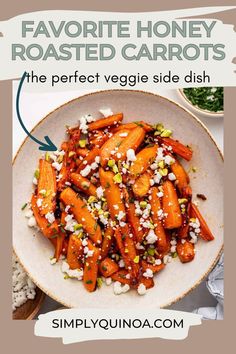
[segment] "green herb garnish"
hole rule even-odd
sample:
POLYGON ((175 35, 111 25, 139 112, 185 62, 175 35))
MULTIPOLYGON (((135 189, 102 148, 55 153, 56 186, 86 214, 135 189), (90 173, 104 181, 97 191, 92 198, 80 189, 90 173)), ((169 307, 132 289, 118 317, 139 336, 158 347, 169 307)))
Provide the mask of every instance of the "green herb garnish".
POLYGON ((224 107, 223 104, 224 96, 223 87, 202 87, 198 88, 184 88, 183 91, 186 96, 188 99, 193 105, 198 107, 204 110, 215 112, 223 111, 224 107))

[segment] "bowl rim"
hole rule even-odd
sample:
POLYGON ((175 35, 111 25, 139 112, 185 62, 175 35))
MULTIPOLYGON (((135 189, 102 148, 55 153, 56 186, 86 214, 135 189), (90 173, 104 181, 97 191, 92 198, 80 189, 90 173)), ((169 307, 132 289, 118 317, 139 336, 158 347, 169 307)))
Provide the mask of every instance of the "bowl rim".
POLYGON ((177 90, 182 100, 188 104, 196 113, 201 113, 199 114, 205 115, 205 117, 217 118, 224 117, 224 110, 215 112, 203 109, 198 106, 192 104, 192 102, 188 99, 183 90, 185 90, 182 88, 181 88, 177 89, 177 90))
MULTIPOLYGON (((34 126, 30 132, 32 134, 35 130, 40 125, 50 117, 54 112, 58 111, 62 108, 78 100, 83 99, 87 97, 94 96, 101 94, 106 94, 116 92, 138 93, 152 96, 166 100, 186 112, 191 116, 192 120, 196 121, 205 131, 208 135, 210 139, 215 146, 223 163, 224 161, 223 154, 215 140, 209 130, 201 120, 192 112, 187 108, 183 106, 175 101, 164 96, 154 93, 142 90, 122 89, 110 89, 106 90, 100 90, 93 92, 87 93, 81 96, 76 97, 64 103, 52 110, 45 116, 34 126)), ((160 308, 165 308, 170 306, 181 300, 199 285, 213 269, 220 258, 223 252, 224 246, 224 238, 223 238, 221 247, 218 253, 210 266, 195 283, 192 287, 171 301, 160 306, 160 308)), ((25 271, 36 285, 39 288, 47 295, 57 302, 61 304, 67 308, 74 308, 70 304, 63 301, 53 294, 50 294, 50 291, 42 286, 31 274, 31 272, 25 267, 17 253, 13 244, 13 249, 20 263, 25 271)), ((26 142, 30 138, 27 135, 21 144, 12 160, 12 168, 16 160, 26 142)))

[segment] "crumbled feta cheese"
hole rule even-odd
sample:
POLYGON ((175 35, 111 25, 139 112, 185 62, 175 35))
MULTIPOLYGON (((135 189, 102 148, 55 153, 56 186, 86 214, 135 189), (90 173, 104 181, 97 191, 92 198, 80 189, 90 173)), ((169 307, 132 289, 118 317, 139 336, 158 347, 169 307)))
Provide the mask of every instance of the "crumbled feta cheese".
POLYGON ((65 211, 67 214, 71 206, 69 205, 68 204, 65 208, 65 211))
POLYGON ((153 271, 149 268, 147 268, 145 272, 143 274, 144 277, 148 278, 152 278, 153 276, 153 271))
POLYGON ((84 115, 86 116, 82 116, 79 121, 80 126, 79 127, 83 134, 87 134, 88 132, 88 123, 89 123, 95 120, 95 118, 94 118, 90 115, 84 115))
POLYGON ((53 212, 48 212, 45 216, 46 220, 47 219, 50 224, 52 224, 55 220, 55 216, 53 212))
POLYGON ((103 108, 105 109, 100 109, 99 111, 105 118, 113 115, 113 113, 110 108, 103 108))
POLYGON ((159 184, 161 180, 162 177, 160 173, 158 171, 154 176, 153 178, 154 182, 154 183, 159 184))
POLYGON ((101 186, 97 188, 96 191, 97 196, 100 200, 103 196, 103 189, 101 186))
POLYGON ((84 177, 88 176, 90 174, 91 170, 91 166, 89 165, 87 165, 84 169, 80 171, 80 174, 84 177))
POLYGON ((174 173, 170 173, 168 174, 168 178, 171 182, 172 181, 176 180, 176 177, 174 173))
POLYGON ((126 214, 122 211, 119 211, 118 215, 117 216, 117 220, 120 221, 124 218, 126 214))
POLYGON ((107 286, 111 285, 112 283, 112 278, 110 277, 106 278, 105 277, 105 282, 107 286))
POLYGON ((121 158, 121 153, 117 153, 116 157, 117 155, 117 158, 121 158))
POLYGON ((129 291, 130 288, 128 284, 124 284, 122 287, 122 284, 120 282, 116 281, 115 283, 114 281, 114 286, 113 290, 115 295, 119 295, 123 293, 127 293, 125 292, 129 291))
POLYGON ((51 258, 50 261, 51 266, 52 265, 56 264, 57 261, 56 258, 51 258))
POLYGON ((150 167, 152 170, 156 170, 158 167, 157 163, 153 163, 150 167))
POLYGON ((142 283, 140 283, 137 289, 138 294, 141 295, 145 295, 147 291, 147 290, 144 284, 142 283))
POLYGON ((161 198, 164 196, 163 192, 158 192, 157 195, 160 199, 161 198))
POLYGON ((126 132, 122 133, 120 133, 119 136, 122 137, 127 137, 128 135, 128 133, 126 132))
POLYGON ((135 151, 132 149, 128 149, 127 154, 126 152, 127 160, 127 161, 131 161, 131 162, 136 160, 135 151))
POLYGON ((120 207, 116 204, 112 206, 115 208, 113 209, 118 210, 119 208, 120 207))
POLYGON ((125 264, 123 259, 121 259, 118 263, 119 267, 121 268, 125 267, 125 264))
POLYGON ((69 264, 67 262, 63 261, 62 263, 61 270, 62 272, 67 274, 70 278, 77 278, 78 280, 82 280, 83 276, 83 270, 81 269, 73 269, 73 270, 69 268, 69 264))
POLYGON ((82 242, 82 244, 84 247, 88 245, 87 239, 83 239, 82 242))
POLYGON ((156 259, 154 264, 157 265, 161 265, 162 263, 161 259, 156 259))
POLYGON ((25 217, 28 218, 29 218, 33 216, 33 211, 30 209, 28 209, 25 213, 25 217))
POLYGON ((31 216, 28 221, 28 226, 31 227, 36 227, 37 225, 36 220, 34 216, 31 216))
POLYGON ((66 180, 65 185, 70 186, 71 186, 71 184, 68 180, 67 182, 66 180))
POLYGON ((39 200, 38 198, 36 203, 39 208, 42 206, 43 199, 39 198, 39 200))
POLYGON ((38 184, 38 181, 36 177, 34 177, 33 180, 33 184, 36 185, 38 184))
POLYGON ((90 166, 92 170, 96 170, 98 168, 98 164, 95 162, 93 162, 90 166))
POLYGON ((148 244, 153 244, 157 241, 157 237, 154 231, 154 230, 151 229, 148 233, 146 237, 146 240, 148 244))
POLYGON ((100 156, 96 156, 95 159, 95 161, 98 165, 100 162, 100 156))
POLYGON ((175 161, 176 160, 169 155, 166 155, 164 159, 165 164, 170 165, 174 163, 175 161))
POLYGON ((62 167, 62 163, 54 162, 52 163, 52 167, 53 167, 59 172, 60 171, 62 167))

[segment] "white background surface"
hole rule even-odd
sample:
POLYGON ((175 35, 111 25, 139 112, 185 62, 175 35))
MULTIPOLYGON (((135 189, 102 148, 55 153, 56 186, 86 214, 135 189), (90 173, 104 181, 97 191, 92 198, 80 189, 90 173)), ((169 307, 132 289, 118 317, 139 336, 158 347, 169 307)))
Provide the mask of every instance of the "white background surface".
MULTIPOLYGON (((72 99, 92 91, 81 89, 77 91, 55 92, 35 94, 37 93, 22 92, 20 100, 20 109, 23 120, 26 127, 29 131, 47 114, 62 104, 72 99)), ((176 310, 191 311, 196 307, 215 306, 215 300, 207 291, 205 282, 202 282, 199 286, 183 299, 169 308, 178 309, 176 310)), ((16 153, 26 136, 17 119, 15 107, 15 101, 18 84, 18 81, 13 81, 13 145, 12 149, 14 158, 16 153)), ((208 128, 212 134, 221 150, 223 151, 223 118, 207 118, 197 115, 208 128)), ((165 90, 161 89, 154 92, 173 100, 183 105, 183 102, 176 90, 165 90)), ((47 296, 41 309, 40 313, 44 313, 58 308, 60 305, 47 296)), ((38 147, 35 143, 35 148, 38 149, 38 147)))

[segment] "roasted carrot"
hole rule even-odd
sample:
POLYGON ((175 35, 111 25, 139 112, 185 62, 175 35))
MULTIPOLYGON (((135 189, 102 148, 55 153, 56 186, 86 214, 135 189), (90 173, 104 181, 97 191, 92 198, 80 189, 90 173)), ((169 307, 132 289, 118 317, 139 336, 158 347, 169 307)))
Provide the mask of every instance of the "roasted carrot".
POLYGON ((124 129, 120 131, 119 131, 116 133, 105 142, 101 148, 100 153, 100 160, 101 166, 105 167, 111 155, 111 153, 116 152, 116 150, 120 145, 127 135, 128 137, 129 131, 130 130, 124 129))
POLYGON ((163 269, 165 268, 165 264, 163 263, 162 263, 159 265, 157 265, 151 264, 143 260, 142 260, 141 264, 143 271, 146 271, 147 269, 151 269, 153 273, 157 273, 163 269))
POLYGON ((97 244, 101 244, 102 240, 102 235, 100 226, 98 224, 94 218, 90 213, 87 208, 86 203, 82 200, 80 198, 72 189, 68 187, 68 188, 64 189, 60 195, 60 198, 65 205, 69 205, 71 206, 71 210, 73 214, 78 222, 78 223, 82 224, 83 228, 88 234, 92 241, 96 243, 97 244))
POLYGON ((159 216, 161 212, 161 203, 159 198, 157 194, 159 192, 157 187, 152 187, 151 190, 151 195, 150 193, 151 198, 150 202, 151 206, 152 219, 155 226, 155 233, 158 239, 157 243, 158 247, 158 251, 164 253, 168 250, 169 246, 168 238, 164 229, 163 224, 161 219, 161 215, 159 216))
POLYGON ((172 147, 173 152, 178 155, 185 159, 185 160, 190 161, 192 157, 193 152, 192 151, 190 148, 184 145, 178 141, 171 138, 159 138, 158 136, 158 140, 168 146, 172 147))
POLYGON ((141 226, 139 217, 136 215, 135 210, 135 206, 132 200, 132 198, 129 198, 128 192, 126 191, 122 193, 124 193, 125 197, 127 216, 129 222, 132 228, 135 238, 136 241, 140 243, 141 243, 144 237, 146 232, 145 231, 141 226))
POLYGON ((130 273, 125 269, 121 269, 119 270, 115 273, 111 275, 111 277, 113 280, 114 281, 118 281, 122 284, 126 284, 130 285, 131 281, 130 280, 130 273))
POLYGON ((151 176, 149 172, 147 171, 146 171, 137 178, 134 183, 132 188, 134 195, 140 198, 146 196, 150 188, 150 184, 151 176))
POLYGON ((166 180, 163 184, 163 193, 162 204, 164 216, 164 226, 166 229, 170 229, 179 228, 182 224, 182 218, 180 208, 176 191, 174 186, 172 182, 168 180, 166 180))
POLYGON ((88 165, 90 165, 94 162, 96 157, 99 156, 100 152, 99 148, 94 147, 83 159, 78 167, 76 172, 79 173, 88 165))
POLYGON ((136 178, 146 171, 148 168, 153 162, 157 154, 158 145, 155 145, 151 147, 147 147, 143 149, 136 155, 136 159, 131 166, 129 170, 131 178, 136 178))
POLYGON ((104 259, 107 255, 110 249, 111 245, 113 241, 114 235, 114 231, 112 227, 110 226, 108 226, 105 231, 102 243, 101 252, 101 258, 104 259))
POLYGON ((121 121, 123 120, 123 115, 122 113, 118 113, 118 114, 113 115, 106 118, 100 119, 96 121, 89 124, 88 127, 89 131, 97 130, 100 129, 114 125, 115 125, 121 121))
POLYGON ((101 131, 96 131, 95 133, 93 132, 90 133, 89 142, 94 146, 98 148, 100 148, 108 139, 109 138, 107 134, 101 131))
POLYGON ((126 268, 131 267, 131 261, 129 256, 127 252, 125 252, 125 247, 123 241, 124 236, 125 238, 125 234, 122 233, 122 229, 118 227, 118 229, 117 227, 114 233, 114 236, 116 240, 117 245, 121 255, 124 261, 126 268))
POLYGON ((83 251, 82 240, 77 235, 73 234, 71 234, 69 238, 68 248, 67 253, 67 261, 69 265, 70 269, 78 269, 82 268, 82 263, 83 251))
POLYGON ((34 216, 37 222, 37 224, 41 230, 44 236, 45 236, 48 238, 52 237, 56 237, 58 234, 58 225, 56 221, 54 221, 51 225, 45 217, 41 215, 39 209, 37 205, 37 201, 38 197, 33 194, 31 200, 31 205, 34 216))
POLYGON ((182 263, 186 263, 189 262, 193 260, 195 255, 194 244, 190 242, 187 240, 185 240, 185 243, 182 243, 180 240, 177 244, 176 250, 179 257, 182 263))
MULTIPOLYGON (((83 157, 87 156, 89 152, 90 151, 86 148, 78 148, 76 149, 76 153, 80 158, 80 156, 83 157)), ((81 164, 81 161, 80 162, 81 164)))
POLYGON ((110 171, 106 171, 102 168, 99 168, 99 173, 101 185, 104 190, 104 194, 107 201, 109 211, 112 219, 116 221, 118 217, 119 217, 119 220, 125 220, 125 207, 123 201, 121 197, 121 194, 119 186, 114 181, 114 173, 110 171), (122 215, 122 217, 121 217, 118 215, 122 215))
POLYGON ((123 161, 122 160, 126 159, 127 155, 127 151, 130 149, 137 150, 137 149, 141 144, 143 141, 145 137, 145 130, 141 127, 137 126, 136 128, 130 131, 127 137, 125 137, 118 148, 117 152, 114 156, 114 159, 123 161))
POLYGON ((138 285, 143 284, 147 290, 148 289, 149 289, 153 287, 154 286, 154 282, 153 278, 147 278, 143 276, 141 276, 139 280, 139 281, 138 285))
POLYGON ((48 213, 54 213, 56 206, 56 175, 55 170, 52 166, 51 163, 43 159, 40 159, 39 164, 39 170, 38 191, 38 199, 41 199, 41 205, 39 209, 41 215, 45 215, 48 213))
POLYGON ((55 252, 54 256, 56 259, 58 261, 62 252, 64 240, 66 236, 66 232, 63 227, 62 225, 66 224, 65 223, 65 218, 67 214, 63 211, 61 215, 61 224, 59 228, 58 235, 56 238, 55 252))
POLYGON ((89 240, 88 239, 88 243, 87 248, 94 253, 90 256, 85 258, 84 270, 83 277, 83 282, 85 287, 89 292, 93 292, 95 290, 96 286, 97 277, 98 271, 98 261, 100 253, 99 249, 93 245, 91 241, 89 240))
POLYGON ((86 194, 90 196, 96 196, 96 187, 86 178, 77 173, 71 173, 70 175, 70 179, 72 183, 76 186, 82 191, 86 194))
POLYGON ((207 224, 205 220, 199 210, 197 206, 193 203, 191 203, 191 212, 190 210, 191 216, 192 218, 196 218, 199 220, 200 226, 200 230, 201 230, 200 234, 201 238, 205 240, 206 241, 210 241, 214 239, 214 237, 207 224))
POLYGON ((172 165, 171 163, 171 170, 174 174, 176 178, 176 183, 178 190, 182 193, 184 189, 188 186, 189 182, 189 177, 187 173, 179 161, 175 159, 175 161, 172 165))
POLYGON ((109 277, 113 274, 117 272, 119 269, 119 268, 116 262, 110 258, 108 257, 101 261, 101 262, 99 266, 100 273, 105 277, 109 277))
POLYGON ((124 236, 124 240, 125 254, 126 252, 130 260, 131 270, 131 281, 134 286, 135 280, 136 279, 137 279, 139 271, 139 257, 137 256, 137 252, 135 246, 133 237, 131 237, 129 231, 127 230, 128 231, 124 236))
POLYGON ((123 129, 127 129, 131 130, 136 128, 138 126, 142 127, 147 132, 153 131, 154 129, 151 125, 143 121, 138 121, 136 122, 128 123, 119 125, 119 126, 112 129, 113 134, 114 133, 118 131, 123 129))

